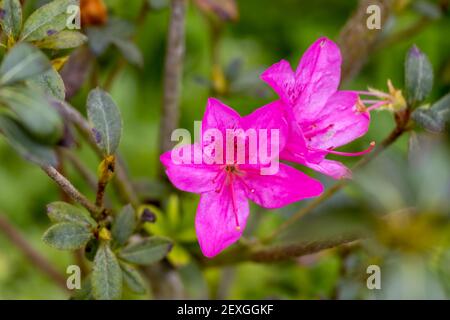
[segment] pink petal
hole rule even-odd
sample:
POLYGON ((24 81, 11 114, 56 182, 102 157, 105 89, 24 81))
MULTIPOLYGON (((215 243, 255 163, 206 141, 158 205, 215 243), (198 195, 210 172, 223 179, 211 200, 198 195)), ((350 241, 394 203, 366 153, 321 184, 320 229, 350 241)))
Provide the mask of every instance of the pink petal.
POLYGON ((329 160, 325 159, 318 163, 305 162, 303 164, 314 170, 331 177, 335 179, 342 179, 346 178, 348 179, 352 177, 351 171, 345 166, 341 163, 337 161, 329 160))
MULTIPOLYGON (((173 161, 171 153, 173 151, 168 151, 161 155, 160 160, 165 167, 168 178, 178 189, 188 192, 201 193, 210 191, 215 189, 215 185, 213 181, 217 174, 219 169, 217 165, 209 165, 203 164, 198 160, 199 165, 194 162, 195 157, 197 161, 201 155, 201 153, 194 152, 194 145, 187 145, 180 148, 181 152, 191 152, 191 159, 190 163, 177 163, 173 161)), ((178 149, 174 151, 175 153, 178 149)))
POLYGON ((310 138, 310 146, 314 148, 326 149, 331 148, 335 148, 346 144, 364 135, 368 131, 370 120, 369 112, 361 112, 357 110, 356 105, 358 94, 350 91, 338 91, 330 97, 325 106, 317 116, 316 119, 303 127, 304 132, 306 139, 310 138))
POLYGON ((226 185, 220 193, 214 191, 202 194, 200 200, 195 221, 197 237, 203 254, 207 257, 211 258, 217 255, 223 250, 238 240, 241 236, 245 228, 249 212, 249 206, 243 190, 241 188, 235 187, 234 191, 237 214, 240 227, 239 231, 237 228, 233 206, 231 188, 226 185))
POLYGON ((213 98, 209 98, 207 104, 204 116, 202 122, 202 130, 204 134, 207 129, 216 129, 225 132, 226 129, 231 129, 239 126, 240 116, 235 110, 219 101, 219 100, 213 98))
MULTIPOLYGON (((241 127, 245 130, 251 129, 256 130, 256 132, 258 143, 258 152, 262 145, 262 139, 266 139, 266 143, 267 149, 265 154, 271 158, 278 157, 281 150, 283 150, 288 138, 289 126, 284 115, 283 104, 279 101, 275 101, 257 109, 252 113, 246 116, 241 119, 241 127), (271 154, 271 143, 277 144, 278 152, 275 154, 271 154), (272 133, 278 133, 278 141, 272 141, 272 133), (271 130, 279 130, 275 132, 271 130)), ((249 149, 247 145, 247 151, 249 149)))
POLYGON ((278 173, 274 175, 260 175, 255 168, 241 168, 246 174, 242 177, 247 197, 259 205, 266 208, 279 208, 294 202, 307 198, 319 196, 323 191, 323 187, 320 182, 293 168, 287 165, 280 163, 278 173))
POLYGON ((299 89, 296 85, 295 75, 289 63, 285 60, 281 60, 281 61, 273 65, 263 72, 260 77, 265 82, 274 89, 274 90, 284 102, 290 105, 293 105, 298 97, 299 89))
POLYGON ((335 93, 338 88, 340 80, 340 69, 342 60, 339 48, 334 42, 326 38, 320 38, 306 51, 301 60, 296 71, 296 86, 302 88, 300 96, 296 103, 294 111, 296 115, 297 120, 309 119, 313 118, 324 107, 326 102, 331 95, 335 93))

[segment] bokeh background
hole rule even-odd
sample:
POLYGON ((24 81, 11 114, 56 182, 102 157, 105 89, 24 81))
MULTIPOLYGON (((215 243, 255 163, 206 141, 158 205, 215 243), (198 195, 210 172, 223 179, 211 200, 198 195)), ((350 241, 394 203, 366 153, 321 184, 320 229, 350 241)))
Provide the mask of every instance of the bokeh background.
MULTIPOLYGON (((198 199, 195 195, 178 193, 164 184, 159 163, 159 129, 163 87, 163 72, 169 13, 166 1, 154 0, 149 14, 136 26, 135 38, 144 60, 142 68, 127 64, 119 70, 110 90, 123 115, 124 129, 120 151, 136 184, 149 202, 159 205, 169 227, 155 225, 156 232, 179 235, 179 248, 172 258, 177 267, 173 275, 176 290, 168 296, 174 298, 222 298, 251 299, 274 298, 291 299, 450 298, 450 169, 449 134, 431 135, 420 130, 406 134, 385 153, 365 168, 355 173, 355 181, 337 195, 292 227, 280 237, 279 242, 317 240, 357 229, 372 239, 277 264, 244 263, 234 266, 201 269, 189 253, 189 248, 195 246, 193 219, 198 199), (367 290, 366 285, 366 267, 371 264, 381 265, 382 274, 382 290, 367 290)), ((319 37, 324 36, 337 40, 342 29, 359 4, 356 0, 320 0, 310 1, 288 0, 237 0, 238 13, 231 12, 234 21, 220 22, 220 28, 191 0, 188 6, 186 21, 186 52, 182 86, 180 126, 193 131, 193 120, 201 120, 208 96, 215 96, 245 115, 276 96, 259 79, 259 75, 265 68, 283 58, 295 65, 307 47, 319 37)), ((398 88, 403 88, 405 54, 411 45, 416 44, 429 58, 433 65, 435 81, 430 103, 450 91, 450 1, 403 1, 398 2, 377 43, 365 56, 366 62, 358 73, 343 84, 343 88, 365 90, 368 86, 386 91, 387 78, 398 88)), ((37 251, 49 259, 61 273, 75 260, 72 254, 48 248, 41 240, 41 235, 49 225, 44 206, 62 197, 59 190, 40 169, 26 162, 0 138, 0 214, 5 215, 37 251)), ((0 232, 0 299, 67 299, 67 294, 42 273, 0 232)), ((267 234, 307 202, 302 202, 280 210, 265 211, 253 206, 246 234, 248 239, 267 234)), ((370 141, 380 142, 395 125, 390 112, 374 112, 369 134, 343 149, 348 150, 366 149, 370 141)), ((135 25, 142 4, 140 0, 106 0, 109 16, 124 19, 135 25)), ((104 80, 120 60, 120 53, 111 47, 97 59, 99 77, 104 80)), ((87 146, 81 144, 76 152, 94 173, 99 162, 87 146)), ((73 184, 92 198, 93 193, 72 167, 68 165, 66 169, 73 184)), ((90 85, 87 81, 71 101, 83 114, 90 85)), ((26 1, 27 12, 45 1, 26 1)), ((327 187, 335 182, 306 170, 323 181, 327 187)), ((343 162, 350 166, 358 159, 346 158, 343 162)), ((126 296, 130 298, 150 298, 152 293, 147 296, 126 296)), ((354 47, 364 47, 364 43, 354 43, 354 47)))

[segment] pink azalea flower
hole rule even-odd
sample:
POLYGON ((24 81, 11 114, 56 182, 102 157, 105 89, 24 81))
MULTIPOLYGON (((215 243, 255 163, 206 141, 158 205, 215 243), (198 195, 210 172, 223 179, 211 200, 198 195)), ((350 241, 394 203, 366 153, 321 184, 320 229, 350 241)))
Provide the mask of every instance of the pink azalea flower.
MULTIPOLYGON (((278 173, 271 175, 261 175, 261 169, 268 165, 259 160, 255 163, 250 162, 251 154, 245 158, 245 163, 241 164, 223 162, 224 164, 206 164, 206 160, 199 164, 198 157, 208 158, 208 163, 215 154, 202 154, 194 151, 199 148, 204 151, 206 147, 205 142, 181 147, 178 151, 187 152, 192 159, 191 163, 175 164, 170 152, 164 153, 160 159, 166 169, 167 176, 174 185, 180 190, 201 194, 195 221, 197 237, 203 254, 208 257, 213 257, 238 240, 244 231, 249 213, 248 199, 265 208, 278 208, 303 199, 317 196, 322 193, 323 188, 320 182, 285 164, 279 164, 278 173)), ((280 110, 280 103, 276 102, 269 104, 258 109, 248 116, 242 117, 234 110, 215 99, 209 99, 202 123, 203 134, 209 129, 216 129, 223 133, 228 129, 254 129, 279 130, 279 141, 269 141, 268 144, 279 142, 281 151, 287 140, 288 126, 280 110)), ((245 143, 245 153, 250 154, 249 144, 245 143)), ((223 159, 227 158, 226 150, 223 155, 223 159)), ((278 157, 277 153, 269 156, 278 157)))
POLYGON ((261 79, 267 83, 276 91, 284 105, 285 114, 291 124, 288 142, 280 157, 286 160, 302 164, 334 178, 350 177, 351 173, 342 163, 324 158, 329 154, 334 154, 346 156, 357 156, 368 152, 373 148, 374 142, 367 151, 355 153, 346 153, 335 151, 334 149, 349 143, 365 134, 369 128, 370 116, 366 109, 359 107, 358 93, 353 91, 338 91, 342 58, 338 46, 327 38, 320 38, 305 52, 295 72, 287 61, 283 60, 273 65, 261 75, 261 79))

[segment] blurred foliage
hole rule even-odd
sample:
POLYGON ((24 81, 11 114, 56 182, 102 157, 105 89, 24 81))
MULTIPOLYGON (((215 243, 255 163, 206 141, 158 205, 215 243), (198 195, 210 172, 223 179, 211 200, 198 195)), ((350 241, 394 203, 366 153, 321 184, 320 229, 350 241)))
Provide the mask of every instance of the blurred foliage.
MULTIPOLYGON (((136 182, 136 186, 147 203, 141 210, 140 217, 146 208, 156 216, 156 223, 145 223, 143 228, 155 234, 174 238, 175 247, 167 259, 178 268, 176 277, 183 285, 183 297, 256 299, 271 298, 311 299, 316 298, 450 298, 450 177, 449 167, 450 153, 448 133, 430 136, 421 131, 406 134, 383 156, 355 175, 355 182, 284 233, 278 242, 309 241, 349 232, 370 235, 376 240, 365 241, 274 265, 247 263, 234 267, 202 269, 190 255, 196 251, 193 223, 198 197, 191 194, 175 194, 161 180, 158 136, 162 98, 163 71, 168 19, 168 1, 148 0, 150 11, 144 18, 140 17, 142 1, 105 0, 109 14, 108 25, 88 27, 89 44, 95 55, 85 54, 78 48, 83 67, 70 69, 80 73, 79 92, 70 96, 72 104, 85 114, 85 102, 94 81, 105 83, 112 73, 117 73, 109 91, 120 109, 123 120, 123 134, 119 150, 136 182), (382 290, 367 290, 366 285, 366 267, 376 263, 382 267, 382 290), (129 62, 117 71, 122 58, 129 62), (116 38, 101 37, 112 33, 116 38)), ((357 1, 325 0, 307 1, 285 0, 237 0, 238 7, 213 8, 199 0, 190 2, 187 17, 185 65, 181 103, 182 117, 180 126, 193 131, 192 122, 202 118, 207 96, 218 96, 244 115, 276 96, 257 78, 264 68, 283 58, 295 63, 307 47, 320 36, 336 39, 340 30, 357 5, 357 1)), ((409 47, 415 44, 428 56, 434 71, 434 86, 428 102, 435 102, 449 92, 450 86, 450 25, 449 1, 433 1, 402 1, 383 32, 379 47, 374 49, 358 76, 344 84, 344 88, 364 90, 368 87, 384 90, 388 78, 400 89, 404 81, 404 59, 409 47), (389 37, 414 25, 426 17, 427 21, 411 34, 391 42, 389 37)), ((51 260, 57 269, 64 271, 73 261, 72 255, 44 246, 40 236, 48 227, 45 206, 59 197, 59 190, 38 168, 24 161, 0 137, 0 210, 22 231, 33 246, 51 260)), ((0 299, 64 299, 68 296, 33 266, 0 233, 0 299)), ((252 206, 247 238, 263 236, 305 204, 301 202, 270 213, 252 206)), ((371 141, 380 142, 395 125, 388 112, 373 112, 369 134, 345 148, 352 150, 364 148, 371 141)), ((76 151, 88 168, 95 172, 98 162, 86 144, 80 144, 76 151)), ((89 187, 70 165, 65 171, 75 186, 91 198, 95 196, 89 187)), ((26 1, 24 16, 28 16, 37 6, 49 1, 26 1)), ((49 50, 53 62, 69 53, 49 50)), ((127 291, 125 298, 143 298, 127 291)), ((334 182, 320 177, 328 187, 334 182)), ((358 159, 344 159, 349 166, 358 159)))

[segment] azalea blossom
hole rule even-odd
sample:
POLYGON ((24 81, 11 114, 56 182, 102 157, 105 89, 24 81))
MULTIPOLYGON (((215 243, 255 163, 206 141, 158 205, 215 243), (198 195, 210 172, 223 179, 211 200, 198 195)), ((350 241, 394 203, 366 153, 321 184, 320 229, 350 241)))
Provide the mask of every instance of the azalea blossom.
MULTIPOLYGON (((213 257, 238 240, 244 231, 249 213, 249 200, 265 208, 278 208, 303 199, 320 195, 323 190, 322 184, 299 171, 287 165, 280 163, 276 174, 268 175, 262 174, 262 170, 267 164, 259 159, 254 163, 247 162, 243 163, 230 162, 229 152, 235 152, 237 148, 225 148, 223 159, 228 159, 221 163, 216 163, 209 158, 218 156, 212 152, 202 152, 212 144, 199 141, 199 143, 183 146, 163 154, 160 159, 165 167, 168 178, 179 190, 201 194, 195 221, 196 231, 201 250, 206 257, 213 257), (186 163, 180 163, 172 159, 172 152, 181 153, 187 152, 192 159, 186 163), (203 157, 200 162, 196 157, 203 157)), ((270 139, 269 144, 278 143, 281 151, 286 143, 289 128, 280 110, 282 104, 277 101, 260 108, 249 115, 242 117, 233 109, 214 99, 209 99, 202 123, 202 131, 206 133, 210 129, 215 129, 225 134, 228 129, 242 129, 244 133, 249 129, 268 131, 276 129, 279 133, 276 140, 270 139)), ((246 159, 252 158, 247 139, 243 150, 246 154, 246 159)), ((271 154, 270 157, 278 157, 278 154, 271 154)), ((258 148, 269 146, 258 145, 258 148)))
MULTIPOLYGON (((351 176, 351 171, 340 162, 326 159, 327 154, 335 154, 345 156, 358 156, 369 152, 374 146, 373 141, 368 149, 362 152, 352 153, 339 152, 334 149, 342 146, 362 136, 367 132, 370 121, 370 116, 367 108, 362 108, 357 91, 338 91, 342 58, 338 46, 327 38, 320 38, 305 52, 295 72, 287 61, 283 60, 270 67, 261 75, 261 79, 267 83, 275 90, 283 104, 284 113, 290 124, 289 139, 285 148, 281 153, 280 158, 299 163, 337 179, 351 176)), ((380 104, 373 107, 377 108, 380 104)))

